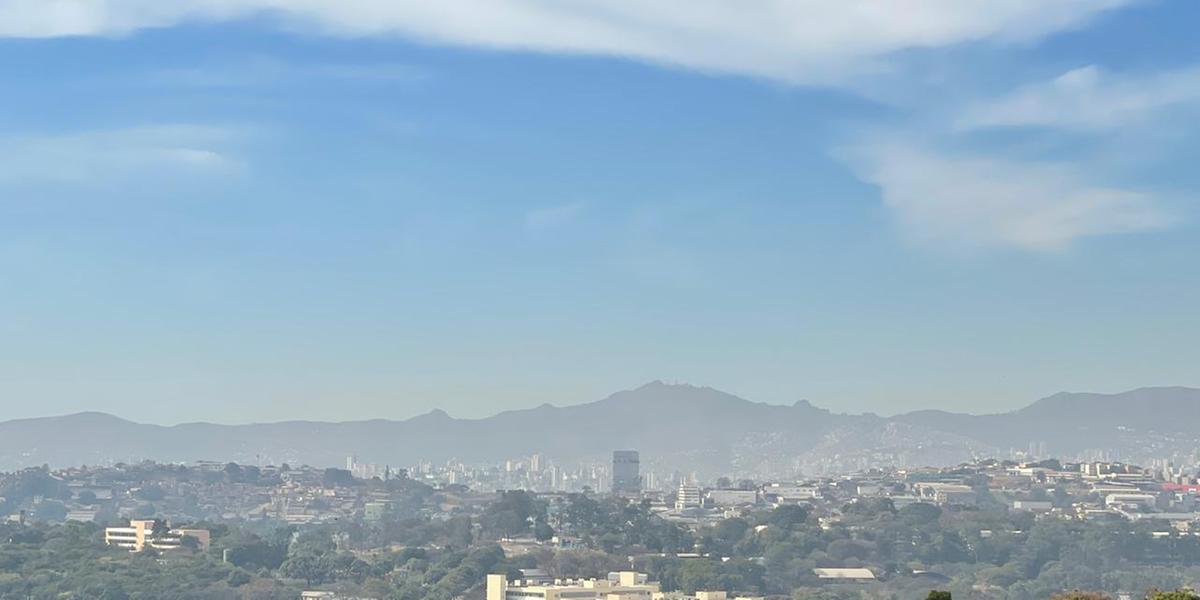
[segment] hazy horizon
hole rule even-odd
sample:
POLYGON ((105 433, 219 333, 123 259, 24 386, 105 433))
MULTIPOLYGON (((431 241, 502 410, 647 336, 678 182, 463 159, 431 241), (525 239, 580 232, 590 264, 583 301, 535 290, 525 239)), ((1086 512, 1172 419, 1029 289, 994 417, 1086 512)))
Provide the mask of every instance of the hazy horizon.
POLYGON ((1027 402, 1004 409, 993 411, 950 410, 926 407, 888 413, 868 411, 840 411, 807 399, 800 399, 791 403, 765 402, 746 397, 733 391, 682 382, 665 382, 661 380, 654 380, 638 386, 617 390, 600 397, 573 403, 542 403, 534 405, 505 408, 489 413, 466 415, 456 414, 438 407, 410 415, 394 417, 370 416, 358 418, 322 419, 295 417, 282 417, 274 420, 222 421, 210 419, 195 419, 173 422, 158 422, 141 420, 137 418, 102 410, 92 410, 8 418, 0 416, 0 422, 65 417, 83 414, 102 414, 135 423, 168 427, 180 425, 205 424, 234 426, 268 424, 287 422, 316 422, 343 423, 381 420, 386 421, 403 421, 436 413, 443 413, 454 420, 483 420, 507 412, 532 410, 547 405, 560 409, 581 406, 606 400, 615 395, 651 387, 657 384, 669 387, 680 387, 716 391, 751 403, 786 407, 805 402, 818 409, 827 410, 838 415, 858 415, 873 414, 886 418, 928 410, 943 410, 947 412, 980 416, 1005 413, 1022 409, 1038 401, 1062 394, 1086 394, 1113 395, 1147 389, 1200 389, 1192 386, 1144 386, 1122 390, 1102 391, 1080 390, 1063 390, 1031 399, 1027 402))
POLYGON ((1062 390, 1110 392, 1167 385, 1199 386, 1200 237, 1194 220, 1200 59, 1193 31, 1200 5, 1182 0, 1092 2, 918 3, 901 14, 834 3, 816 12, 803 2, 750 10, 717 3, 570 5, 467 3, 468 11, 415 3, 178 2, 65 3, 80 9, 46 12, 36 4, 0 1, 0 76, 6 84, 0 130, 0 420, 97 410, 148 423, 403 419, 437 408, 471 419, 545 403, 578 405, 657 379, 711 386, 760 403, 791 404, 802 398, 834 412, 895 414, 922 408, 987 414, 1011 410, 1062 390))

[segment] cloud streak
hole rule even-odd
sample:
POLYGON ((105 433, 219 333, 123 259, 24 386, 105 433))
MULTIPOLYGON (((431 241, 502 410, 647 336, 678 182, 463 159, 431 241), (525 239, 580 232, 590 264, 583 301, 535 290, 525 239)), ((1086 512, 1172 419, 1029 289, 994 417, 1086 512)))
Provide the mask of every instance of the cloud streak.
POLYGON ((576 220, 587 206, 581 201, 577 201, 560 205, 542 207, 531 210, 525 214, 524 223, 526 230, 537 231, 551 229, 565 225, 576 220))
POLYGON ((1029 126, 1058 128, 1081 131, 1100 131, 1138 124, 1176 105, 1200 102, 1200 68, 1190 68, 1150 74, 1109 74, 1093 64, 1066 72, 1053 80, 1023 87, 1007 95, 969 107, 957 121, 955 126, 960 130, 1029 126))
POLYGON ((861 178, 879 187, 886 207, 894 214, 903 231, 919 241, 960 246, 1007 246, 1032 251, 1057 251, 1084 237, 1156 230, 1170 225, 1171 218, 1150 195, 1139 191, 1089 183, 1084 176, 1067 165, 1024 162, 1000 158, 966 157, 941 153, 910 143, 893 140, 875 140, 848 153, 848 160, 861 178))
POLYGON ((229 128, 180 124, 172 124, 108 130, 99 130, 58 134, 25 134, 0 138, 0 184, 51 182, 56 183, 85 183, 125 176, 156 176, 168 173, 210 173, 234 170, 240 165, 227 148, 239 135, 229 128))
POLYGON ((137 0, 0 0, 0 37, 42 37, 125 34, 145 28, 166 27, 189 22, 214 22, 261 16, 273 16, 288 27, 339 36, 399 36, 428 42, 524 51, 610 55, 707 71, 741 74, 795 83, 832 83, 877 67, 880 59, 900 50, 940 47, 974 41, 1024 41, 1082 25, 1098 14, 1130 4, 1136 0, 898 0, 886 3, 875 0, 752 0, 746 3, 717 0, 464 0, 379 2, 374 0, 137 0))
POLYGON ((414 84, 428 78, 428 71, 413 65, 394 63, 296 63, 265 56, 255 56, 233 63, 215 64, 166 69, 155 72, 152 78, 153 83, 202 88, 235 88, 333 81, 372 84, 414 84))

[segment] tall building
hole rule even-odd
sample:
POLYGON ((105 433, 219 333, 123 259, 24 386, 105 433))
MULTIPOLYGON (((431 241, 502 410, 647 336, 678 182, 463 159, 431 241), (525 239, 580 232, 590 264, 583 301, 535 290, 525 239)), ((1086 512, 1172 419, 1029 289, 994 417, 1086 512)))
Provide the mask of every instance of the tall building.
POLYGON ((702 506, 703 502, 701 489, 693 485, 681 484, 677 491, 675 506, 676 510, 684 510, 692 508, 698 508, 702 506))
POLYGON ((619 450, 612 453, 612 493, 617 494, 640 494, 641 490, 640 463, 639 452, 631 450, 619 450))

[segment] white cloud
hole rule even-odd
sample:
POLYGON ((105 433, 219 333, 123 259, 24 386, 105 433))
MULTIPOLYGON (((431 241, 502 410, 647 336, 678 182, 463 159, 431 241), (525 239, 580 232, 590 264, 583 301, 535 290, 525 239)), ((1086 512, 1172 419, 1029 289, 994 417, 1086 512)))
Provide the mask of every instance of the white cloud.
POLYGON ((1022 41, 1081 25, 1099 13, 1129 4, 1137 0, 835 0, 517 0, 337 0, 0 0, 0 37, 46 37, 76 35, 118 35, 145 28, 170 26, 185 22, 210 22, 265 15, 277 17, 288 26, 335 35, 358 36, 398 35, 432 42, 517 50, 613 55, 710 71, 737 73, 801 83, 840 81, 860 70, 875 67, 878 60, 896 51, 986 40, 1022 41))
POLYGON ((17 135, 0 138, 0 183, 51 182, 85 183, 122 176, 157 176, 171 171, 211 173, 236 168, 238 164, 225 148, 236 139, 238 133, 226 128, 176 124, 61 134, 37 134, 17 135))
POLYGON ((966 246, 983 245, 1016 247, 1034 251, 1062 249, 1081 237, 1155 230, 1169 225, 1170 218, 1150 195, 1136 191, 1090 183, 1079 173, 1066 165, 1030 163, 1007 159, 948 156, 908 143, 884 139, 848 152, 849 160, 861 178, 880 187, 884 202, 906 233, 922 241, 966 246))
POLYGON ((575 220, 586 206, 583 202, 578 201, 560 205, 543 207, 531 210, 525 216, 524 222, 527 230, 542 230, 559 226, 575 220))
POLYGON ((1132 125, 1161 113, 1165 109, 1178 104, 1200 101, 1200 67, 1150 74, 1116 74, 1108 73, 1093 65, 1069 71, 1051 81, 1023 87, 1008 95, 981 103, 966 110, 955 125, 961 130, 994 127, 1035 126, 1053 127, 1076 130, 1103 130, 1132 125))

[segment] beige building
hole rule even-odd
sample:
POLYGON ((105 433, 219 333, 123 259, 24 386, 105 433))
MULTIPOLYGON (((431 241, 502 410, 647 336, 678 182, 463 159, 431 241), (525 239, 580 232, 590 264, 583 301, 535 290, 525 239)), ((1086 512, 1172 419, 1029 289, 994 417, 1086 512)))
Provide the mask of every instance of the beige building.
POLYGON ((541 581, 508 581, 504 574, 491 574, 487 576, 487 589, 486 600, 727 600, 726 592, 697 592, 693 597, 673 592, 662 592, 657 582, 649 582, 645 574, 628 571, 609 574, 607 579, 556 580, 552 583, 541 581))
POLYGON ((209 530, 199 529, 176 528, 158 536, 154 535, 154 520, 131 520, 128 527, 110 527, 105 529, 105 544, 128 549, 132 552, 140 552, 148 547, 159 550, 169 550, 182 548, 184 536, 195 538, 200 549, 206 551, 209 547, 211 539, 209 530))

